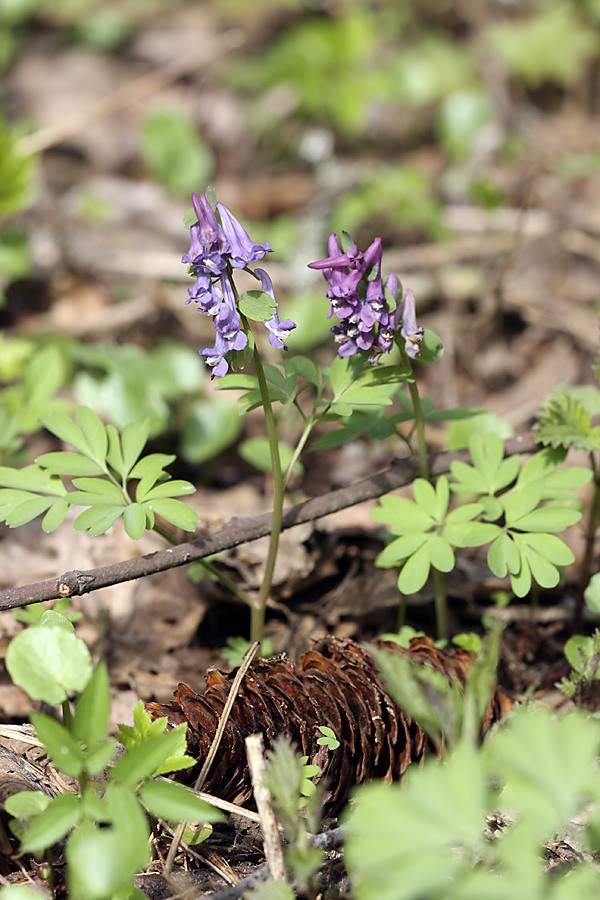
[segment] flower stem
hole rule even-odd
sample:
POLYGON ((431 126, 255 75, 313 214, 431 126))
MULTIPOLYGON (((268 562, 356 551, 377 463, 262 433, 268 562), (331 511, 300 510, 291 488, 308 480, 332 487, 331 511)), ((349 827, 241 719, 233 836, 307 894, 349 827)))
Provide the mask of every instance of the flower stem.
POLYGON ((255 343, 253 358, 262 401, 270 453, 273 482, 273 512, 269 546, 263 579, 259 594, 251 607, 251 642, 262 641, 264 633, 265 613, 267 601, 270 593, 277 554, 282 521, 284 494, 284 487, 274 415, 262 364, 258 350, 255 343))
POLYGON ((446 593, 445 574, 432 566, 434 593, 434 598, 438 639, 449 639, 448 612, 446 593))
POLYGON ((403 365, 409 369, 412 377, 407 381, 414 412, 418 449, 419 467, 421 477, 430 481, 429 465, 425 438, 424 423, 424 417, 419 392, 410 358, 401 346, 400 351, 403 365))
POLYGON ((590 454, 590 462, 594 477, 593 482, 594 487, 585 532, 585 550, 584 557, 581 568, 580 581, 580 587, 581 591, 585 590, 589 581, 593 563, 595 537, 600 518, 600 475, 595 464, 594 454, 590 454))

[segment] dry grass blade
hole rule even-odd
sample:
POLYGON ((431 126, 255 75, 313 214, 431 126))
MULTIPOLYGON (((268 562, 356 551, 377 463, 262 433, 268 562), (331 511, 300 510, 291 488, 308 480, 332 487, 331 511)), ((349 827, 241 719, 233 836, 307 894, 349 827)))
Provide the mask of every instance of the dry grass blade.
MULTIPOLYGON (((254 642, 246 652, 242 663, 236 675, 223 710, 209 751, 194 785, 194 790, 199 791, 204 783, 207 774, 218 751, 229 716, 243 679, 259 648, 259 642, 254 642)), ((187 823, 183 820, 178 826, 168 854, 164 869, 164 876, 168 877, 172 871, 173 863, 187 823)))

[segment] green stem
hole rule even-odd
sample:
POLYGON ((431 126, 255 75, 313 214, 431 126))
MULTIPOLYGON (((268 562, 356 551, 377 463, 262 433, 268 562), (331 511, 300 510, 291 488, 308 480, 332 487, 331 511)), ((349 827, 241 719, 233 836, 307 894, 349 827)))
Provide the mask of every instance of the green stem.
POLYGON ((433 577, 435 609, 438 639, 449 639, 448 613, 446 593, 445 574, 432 566, 433 577))
POLYGON ((62 704, 63 718, 63 722, 65 726, 69 732, 73 733, 73 717, 69 701, 68 699, 65 699, 62 704))
POLYGON ((420 474, 425 480, 431 481, 430 476, 427 449, 425 438, 424 423, 424 418, 420 396, 413 369, 411 359, 402 347, 399 347, 403 365, 410 370, 411 376, 408 385, 414 412, 417 438, 420 474))
POLYGON ((593 561, 595 537, 600 520, 600 476, 598 472, 593 454, 590 454, 590 463, 594 476, 593 480, 594 488, 592 499, 589 510, 585 535, 586 539, 584 556, 581 568, 580 581, 579 583, 581 591, 585 590, 589 582, 591 574, 593 561))
POLYGON ((271 460, 273 483, 273 512, 269 545, 263 580, 258 597, 251 607, 251 642, 262 641, 264 630, 266 604, 270 593, 276 560, 281 529, 284 497, 284 484, 282 474, 275 420, 266 380, 259 353, 255 343, 253 358, 263 406, 271 460))
POLYGON ((306 421, 303 431, 297 443, 282 481, 285 489, 291 476, 293 468, 301 453, 307 441, 309 436, 315 425, 318 419, 313 412, 306 421))

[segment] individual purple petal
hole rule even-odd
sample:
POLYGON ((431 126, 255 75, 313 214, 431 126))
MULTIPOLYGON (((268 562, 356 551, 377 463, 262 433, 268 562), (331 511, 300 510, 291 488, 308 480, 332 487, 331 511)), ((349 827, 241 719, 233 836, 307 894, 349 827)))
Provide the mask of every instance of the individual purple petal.
POLYGON ((182 262, 193 267, 196 273, 215 274, 223 270, 227 264, 223 256, 227 243, 225 235, 213 211, 204 194, 199 197, 194 193, 191 198, 198 221, 190 227, 190 238, 191 242, 190 251, 182 257, 182 262))
POLYGON ((354 244, 349 251, 343 253, 338 245, 336 232, 329 235, 328 246, 329 256, 324 259, 307 264, 309 268, 318 269, 337 269, 345 267, 349 267, 353 269, 361 266, 363 255, 354 244))
POLYGON ((215 284, 210 276, 205 274, 198 274, 194 288, 188 290, 189 298, 186 303, 193 301, 198 304, 198 311, 214 315, 218 313, 222 297, 221 292, 217 284, 215 284))
POLYGON ((225 357, 228 352, 232 350, 243 350, 247 344, 247 337, 245 333, 240 330, 231 338, 224 336, 221 332, 217 331, 215 337, 215 345, 211 348, 204 348, 200 351, 200 355, 206 358, 207 363, 212 369, 211 376, 211 380, 215 377, 223 377, 227 372, 229 368, 229 364, 225 357))
POLYGON ((235 268, 242 268, 251 263, 263 258, 267 252, 272 252, 267 241, 264 245, 258 244, 251 240, 244 228, 228 209, 222 204, 218 202, 217 207, 221 218, 222 228, 227 240, 231 265, 235 268))
MULTIPOLYGON (((296 324, 291 319, 286 319, 281 322, 276 311, 272 317, 264 323, 269 331, 269 343, 276 349, 288 349, 285 341, 289 336, 290 331, 296 328, 296 324)), ((267 293, 275 301, 273 287, 271 278, 264 269, 257 267, 254 271, 260 277, 263 292, 267 293)))
POLYGON ((405 351, 412 359, 420 353, 419 345, 423 339, 424 327, 418 326, 416 318, 415 298, 411 289, 407 289, 402 309, 402 325, 401 334, 405 341, 405 351))
POLYGON ((233 289, 228 275, 224 273, 221 277, 221 285, 223 297, 218 313, 214 321, 215 328, 225 337, 229 338, 240 330, 240 319, 233 289))

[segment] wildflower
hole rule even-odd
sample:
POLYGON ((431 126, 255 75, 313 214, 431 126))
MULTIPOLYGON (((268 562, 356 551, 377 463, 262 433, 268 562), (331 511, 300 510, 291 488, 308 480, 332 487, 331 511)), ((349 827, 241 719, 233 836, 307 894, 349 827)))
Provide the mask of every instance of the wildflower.
MULTIPOLYGON (((233 269, 246 267, 272 251, 268 242, 261 244, 252 241, 243 227, 227 208, 220 203, 217 204, 218 218, 205 196, 192 194, 192 202, 198 220, 190 227, 190 250, 181 258, 196 279, 194 286, 188 290, 187 303, 196 302, 198 311, 212 316, 216 334, 214 346, 203 348, 200 352, 212 369, 211 378, 224 376, 229 370, 228 353, 245 349, 249 339, 243 328, 237 302, 237 295, 231 279, 233 269)), ((273 316, 264 323, 269 332, 269 342, 275 349, 287 349, 285 341, 296 324, 288 319, 280 321, 276 309, 273 316)), ((268 293, 276 304, 271 280, 265 270, 256 268, 256 275, 260 278, 264 291, 268 293)))
POLYGON ((423 331, 416 323, 414 294, 408 290, 404 303, 398 301, 398 280, 394 273, 389 276, 384 290, 382 279, 382 253, 381 238, 376 238, 363 254, 354 245, 344 254, 339 247, 336 233, 331 233, 328 242, 328 258, 308 264, 310 268, 322 270, 329 287, 327 295, 331 302, 328 318, 335 315, 341 323, 332 327, 340 357, 347 357, 361 351, 371 351, 369 362, 376 362, 380 354, 391 350, 399 323, 402 317, 402 335, 405 339, 406 351, 412 358, 419 353, 418 345, 422 339, 423 331), (386 299, 386 292, 392 298, 390 303, 386 299))
POLYGON ((247 341, 247 335, 241 330, 233 334, 233 338, 227 337, 217 330, 216 334, 214 347, 210 348, 205 348, 200 351, 200 355, 206 358, 207 364, 212 368, 211 379, 215 377, 222 377, 227 374, 229 368, 229 364, 225 357, 227 353, 233 350, 242 350, 246 347, 247 341))
POLYGON ((204 194, 199 197, 194 193, 191 198, 198 221, 190 227, 190 236, 191 242, 190 251, 182 257, 182 262, 190 266, 196 275, 201 274, 207 275, 218 274, 226 268, 227 261, 224 254, 227 246, 227 239, 213 211, 204 194))
POLYGON ((415 298, 412 290, 407 289, 402 311, 402 325, 401 334, 405 341, 405 351, 412 359, 420 353, 419 346, 423 338, 424 328, 417 325, 415 306, 415 298))
POLYGON ((267 252, 273 252, 267 240, 263 246, 252 241, 245 230, 224 204, 218 203, 217 208, 221 218, 222 228, 228 243, 228 255, 233 268, 243 268, 250 263, 263 258, 267 252))
MULTIPOLYGON (((275 314, 268 320, 264 322, 269 331, 269 343, 276 349, 287 349, 285 341, 289 336, 290 331, 296 328, 296 324, 290 319, 286 319, 281 322, 276 311, 275 314)), ((260 277, 263 291, 267 293, 275 300, 271 278, 266 271, 261 268, 256 268, 255 273, 260 277)))

